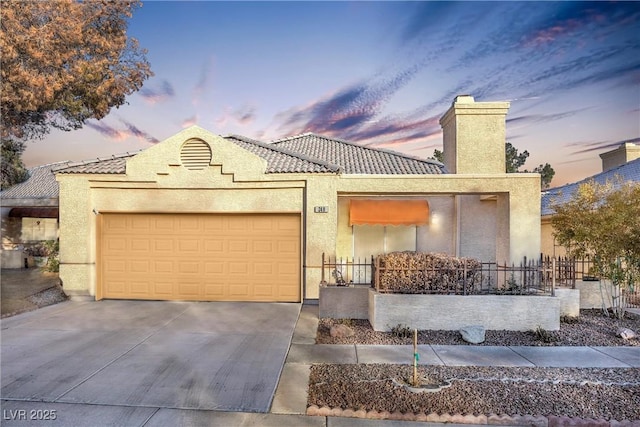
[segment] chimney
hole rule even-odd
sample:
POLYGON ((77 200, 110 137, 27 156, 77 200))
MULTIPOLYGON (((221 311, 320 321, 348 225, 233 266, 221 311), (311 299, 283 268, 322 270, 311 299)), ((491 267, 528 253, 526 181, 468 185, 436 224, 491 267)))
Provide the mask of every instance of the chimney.
POLYGON ((633 143, 623 143, 617 148, 613 150, 600 154, 600 158, 602 159, 602 168, 603 172, 625 164, 630 161, 640 158, 640 147, 633 143))
POLYGON ((475 102, 473 96, 467 95, 459 95, 454 100, 451 107, 440 119, 440 124, 443 130, 444 156, 444 163, 450 173, 457 174, 504 174, 506 169, 505 160, 506 126, 506 115, 510 106, 510 102, 475 102))

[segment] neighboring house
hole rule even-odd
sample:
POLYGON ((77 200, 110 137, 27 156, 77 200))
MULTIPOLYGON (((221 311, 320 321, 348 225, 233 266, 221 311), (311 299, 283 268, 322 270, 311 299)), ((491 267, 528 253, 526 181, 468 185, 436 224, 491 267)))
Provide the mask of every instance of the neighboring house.
POLYGON ((58 184, 51 168, 65 166, 69 162, 61 162, 36 167, 29 170, 29 178, 24 182, 13 186, 0 192, 1 214, 2 248, 2 267, 24 267, 24 263, 19 261, 17 255, 4 251, 20 250, 43 241, 58 239, 58 184), (9 258, 15 261, 10 263, 9 258))
POLYGON ((577 182, 547 190, 542 193, 541 208, 541 246, 543 255, 564 256, 566 252, 565 248, 556 244, 553 234, 552 219, 554 212, 553 206, 563 204, 570 200, 580 185, 592 181, 602 184, 609 182, 616 186, 623 182, 640 182, 640 147, 632 143, 625 143, 613 150, 600 154, 602 161, 602 172, 577 182))
POLYGON ((323 256, 364 257, 399 250, 435 251, 492 261, 509 262, 538 256, 540 249, 540 177, 536 174, 505 174, 505 118, 510 104, 506 102, 475 102, 471 96, 458 96, 442 119, 445 164, 311 134, 286 138, 269 144, 238 136, 217 136, 195 125, 137 154, 64 166, 55 170, 60 187, 60 274, 66 293, 98 299, 113 298, 171 300, 287 301, 292 302, 318 299, 323 256))

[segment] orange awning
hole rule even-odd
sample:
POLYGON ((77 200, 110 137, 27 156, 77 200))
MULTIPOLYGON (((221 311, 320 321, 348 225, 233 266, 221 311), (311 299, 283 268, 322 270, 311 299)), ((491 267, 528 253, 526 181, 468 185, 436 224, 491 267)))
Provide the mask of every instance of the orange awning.
POLYGON ((350 201, 350 225, 424 225, 429 223, 429 208, 427 200, 385 200, 363 199, 354 199, 350 201))

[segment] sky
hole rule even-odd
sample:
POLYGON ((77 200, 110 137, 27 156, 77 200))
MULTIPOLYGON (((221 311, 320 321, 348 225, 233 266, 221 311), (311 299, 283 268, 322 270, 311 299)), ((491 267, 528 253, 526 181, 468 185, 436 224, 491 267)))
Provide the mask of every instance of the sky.
POLYGON ((477 101, 508 101, 512 104, 507 117, 507 141, 530 154, 525 169, 549 162, 556 172, 552 186, 573 182, 602 171, 599 155, 625 142, 640 143, 640 2, 417 2, 270 2, 201 2, 145 1, 129 21, 128 34, 148 50, 147 58, 155 75, 123 105, 101 120, 89 120, 83 129, 71 132, 53 131, 43 140, 29 144, 23 158, 28 167, 66 160, 84 160, 148 148, 194 123, 218 135, 238 134, 266 142, 310 131, 376 148, 384 148, 423 158, 431 157, 435 149, 442 149, 442 133, 438 120, 447 111, 456 95, 469 94, 477 101))

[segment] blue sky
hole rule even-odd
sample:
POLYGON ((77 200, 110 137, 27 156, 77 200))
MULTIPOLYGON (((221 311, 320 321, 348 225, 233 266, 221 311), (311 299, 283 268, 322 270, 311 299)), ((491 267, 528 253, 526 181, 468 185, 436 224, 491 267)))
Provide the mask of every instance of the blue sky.
POLYGON ((44 141, 30 143, 23 160, 29 166, 64 160, 79 160, 144 149, 194 123, 220 135, 237 134, 268 141, 304 132, 313 132, 426 158, 443 145, 439 120, 457 94, 471 94, 478 101, 511 101, 511 108, 507 118, 507 140, 519 149, 529 151, 528 169, 548 161, 556 170, 555 186, 574 181, 602 170, 598 154, 625 142, 640 142, 640 2, 156 2, 146 1, 129 22, 129 32, 146 50, 155 76, 144 83, 143 89, 128 98, 128 104, 112 111, 105 119, 89 122, 83 129, 72 132, 53 131, 44 141))

